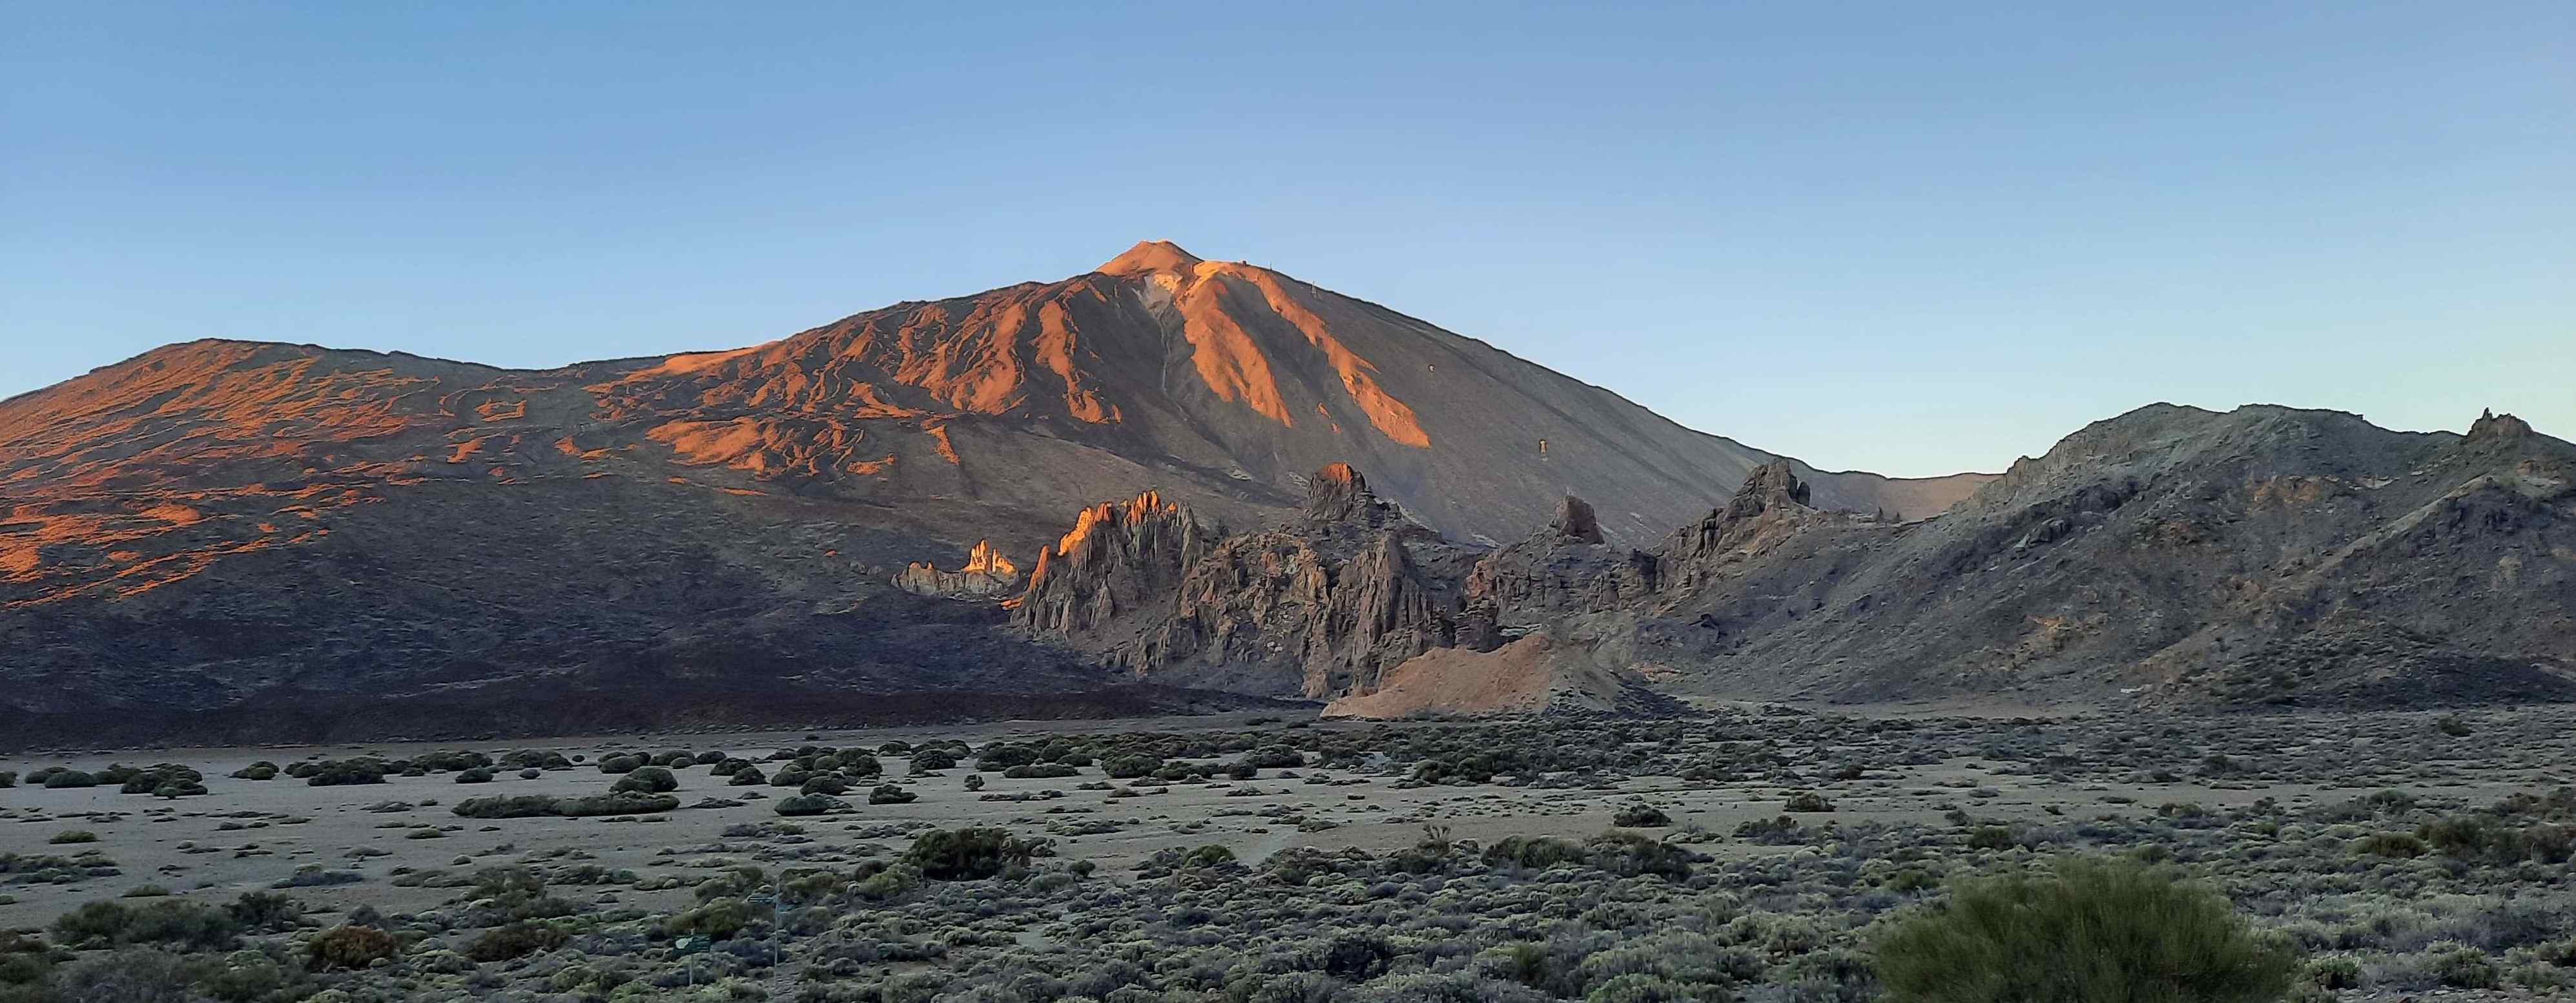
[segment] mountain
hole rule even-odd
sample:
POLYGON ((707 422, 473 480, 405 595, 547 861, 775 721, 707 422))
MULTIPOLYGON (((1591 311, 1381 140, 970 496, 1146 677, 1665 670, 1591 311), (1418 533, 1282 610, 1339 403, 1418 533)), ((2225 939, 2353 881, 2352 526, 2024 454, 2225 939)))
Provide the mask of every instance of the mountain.
MULTIPOLYGON (((1196 706, 1215 697, 1138 682, 1080 652, 1001 629, 1006 613, 942 596, 1008 594, 1060 539, 1066 513, 1146 492, 1231 532, 1299 514, 1315 470, 1344 461, 1366 471, 1389 510, 1466 548, 1514 538, 1550 514, 1570 486, 1618 503, 1599 520, 1606 539, 1644 543, 1777 456, 1677 426, 1626 400, 1414 319, 1247 264, 1213 262, 1149 241, 1078 277, 874 310, 751 348, 520 371, 403 355, 231 340, 178 344, 0 403, 0 682, 0 720, 23 742, 184 734, 212 740, 792 721, 833 715, 970 716, 1196 706)), ((1940 511, 1990 477, 1899 480, 1790 463, 1823 506, 1921 517, 1940 511)))
POLYGON ((1067 580, 1033 582, 1016 620, 1022 629, 1122 665, 1137 679, 1202 680, 1223 672, 1239 690, 1302 684, 1303 696, 1334 699, 1331 712, 1371 716, 1647 706, 1652 694, 1713 699, 1905 700, 1946 697, 2083 705, 2279 706, 2428 706, 2576 698, 2576 449, 2510 416, 2483 415, 2465 435, 2387 432, 2349 414, 2256 406, 2222 414, 2161 404, 2086 427, 1933 519, 1895 521, 1825 508, 1789 462, 1755 468, 1731 498, 1643 549, 1606 539, 1590 504, 1567 497, 1550 523, 1512 544, 1471 554, 1393 517, 1360 522, 1309 515, 1272 529, 1111 562, 1067 561, 1067 580), (1228 553, 1275 555, 1248 574, 1228 553), (1090 600, 1115 615, 1059 617, 1090 600))

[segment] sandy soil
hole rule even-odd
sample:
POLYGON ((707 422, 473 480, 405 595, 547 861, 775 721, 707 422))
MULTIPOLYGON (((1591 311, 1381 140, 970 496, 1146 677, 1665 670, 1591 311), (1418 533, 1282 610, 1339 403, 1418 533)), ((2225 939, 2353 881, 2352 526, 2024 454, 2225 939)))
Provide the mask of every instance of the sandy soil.
MULTIPOLYGON (((1177 785, 1158 795, 1118 799, 1073 785, 1102 779, 1093 768, 1072 779, 1007 779, 989 772, 981 795, 963 788, 968 767, 911 779, 904 758, 883 756, 887 777, 921 795, 911 805, 866 807, 863 789, 848 797, 857 810, 818 818, 780 819, 773 807, 788 788, 728 786, 701 766, 678 770, 683 805, 719 797, 744 803, 627 818, 474 820, 455 817, 448 807, 467 796, 601 793, 614 781, 588 764, 524 780, 506 770, 491 784, 459 785, 452 774, 390 778, 378 785, 313 787, 289 777, 258 783, 225 775, 254 761, 423 752, 454 745, 185 749, 27 758, 0 764, 0 769, 178 762, 204 771, 209 794, 169 802, 112 788, 0 790, 0 853, 101 851, 120 872, 67 884, 1 886, 0 927, 39 926, 77 903, 150 884, 217 902, 285 880, 309 864, 359 875, 354 883, 298 888, 294 894, 319 911, 370 904, 387 912, 426 909, 455 895, 451 888, 398 886, 393 879, 411 870, 459 871, 546 854, 679 879, 673 891, 602 890, 596 896, 648 908, 676 907, 705 869, 781 858, 721 835, 731 825, 783 821, 797 824, 819 846, 907 842, 888 826, 1004 825, 1031 834, 1053 822, 1118 821, 1115 833, 1055 836, 1060 854, 1119 871, 1163 848, 1219 843, 1252 860, 1295 846, 1397 848, 1419 839, 1427 822, 1448 826, 1454 836, 1490 841, 1509 834, 1586 836, 1605 829, 1618 805, 1645 797, 1685 824, 1727 833, 1742 821, 1779 815, 1786 789, 1758 782, 1702 785, 1667 776, 1640 776, 1598 789, 1465 786, 1398 787, 1398 778, 1313 769, 1268 772, 1249 782, 1177 785), (58 847, 47 840, 72 828, 97 833, 95 843, 58 847), (1014 803, 984 796, 1064 790, 1060 799, 1014 803)), ((2352 797, 2352 790, 2288 784, 2056 784, 2036 775, 1993 773, 1974 760, 1954 759, 1811 788, 1830 796, 1842 822, 1938 819, 1946 805, 1968 804, 1983 818, 2037 819, 2051 812, 2140 815, 2167 801, 2237 806, 2270 796, 2288 805, 2352 797)), ((894 739, 1031 737, 1049 733, 1121 730, 1116 722, 1044 722, 939 730, 840 731, 808 734, 627 736, 477 747, 489 753, 540 747, 596 760, 606 752, 715 749, 755 760, 799 743, 867 748, 894 739)), ((2492 798, 2529 784, 2528 777, 2444 781, 2445 794, 2492 798)), ((1242 726, 1241 716, 1156 720, 1152 730, 1242 726)), ((1723 856, 1794 851, 1722 840, 1700 848, 1723 856)), ((1324 722, 1318 728, 1375 728, 1380 724, 1324 722)))

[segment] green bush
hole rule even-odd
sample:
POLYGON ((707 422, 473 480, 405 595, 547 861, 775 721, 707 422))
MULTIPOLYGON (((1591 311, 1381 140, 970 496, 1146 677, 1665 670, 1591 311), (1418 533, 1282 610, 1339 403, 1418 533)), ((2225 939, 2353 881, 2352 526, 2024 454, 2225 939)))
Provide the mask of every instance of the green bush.
POLYGON ((634 792, 648 794, 656 794, 679 789, 677 779, 670 769, 662 766, 643 766, 629 771, 612 786, 612 792, 634 792))
POLYGON ((1672 825, 1672 821, 1668 814, 1656 807, 1644 804, 1631 804, 1618 809, 1613 818, 1613 825, 1624 827, 1660 827, 1672 825))
POLYGON ((478 962, 507 961, 530 954, 558 949, 570 940, 569 935, 562 930, 545 923, 519 921, 488 930, 467 945, 463 952, 468 959, 478 962))
POLYGON ((465 769, 458 772, 455 779, 455 783, 466 784, 488 783, 494 779, 494 773, 490 768, 475 767, 465 769))
POLYGON ((100 837, 94 832, 87 830, 63 830, 48 838, 48 843, 57 845, 93 843, 98 842, 100 837))
POLYGON ((977 758, 977 770, 997 770, 1030 764, 1039 761, 1037 751, 1033 747, 995 743, 981 750, 977 758))
POLYGON ((295 927, 303 915, 303 910, 299 902, 291 897, 264 891, 249 891, 240 895, 226 910, 232 919, 246 930, 269 932, 288 930, 295 927))
POLYGON ((299 763, 295 766, 311 768, 302 774, 309 786, 325 786, 371 784, 383 783, 389 765, 375 759, 360 759, 326 761, 312 764, 299 763))
POLYGON ((808 778, 799 788, 801 794, 818 794, 835 796, 847 793, 849 789, 849 784, 846 778, 837 773, 816 775, 808 778))
POLYGON ((668 812, 680 808, 680 798, 667 794, 650 794, 628 791, 582 797, 557 799, 555 814, 567 817, 587 817, 668 812))
POLYGON ((113 900, 89 902, 57 918, 52 928, 58 942, 75 945, 93 943, 115 946, 142 944, 169 944, 201 949, 229 948, 241 926, 227 911, 190 900, 172 898, 131 907, 113 900))
POLYGON ((158 764, 140 769, 125 768, 120 773, 120 794, 152 794, 165 797, 201 795, 208 792, 203 783, 203 775, 195 769, 175 764, 158 764))
POLYGON ((959 764, 956 756, 942 749, 922 749, 912 755, 909 761, 909 770, 914 776, 953 768, 959 764))
POLYGON ((871 790, 867 802, 872 805, 901 804, 909 803, 918 799, 918 795, 894 784, 881 784, 871 790))
POLYGON ((2002 1001, 2154 1001, 2158 1003, 2274 1003, 2288 991, 2295 961, 2289 951, 2255 939, 2222 896, 2132 862, 2072 859, 2048 875, 2016 875, 1970 883, 1958 889, 1945 908, 1898 922, 1877 942, 1877 972, 1897 1003, 1998 1003, 2002 1001))
POLYGON ((603 774, 624 774, 646 765, 647 761, 642 756, 630 754, 608 756, 598 761, 596 768, 603 774))
POLYGON ((65 769, 52 772, 46 776, 42 782, 47 789, 84 788, 97 786, 99 782, 95 775, 82 771, 65 769))
POLYGON ((1057 763, 1033 763, 1010 767, 1002 772, 1003 777, 1011 779, 1047 779, 1077 776, 1080 772, 1077 768, 1057 763))
POLYGON ((365 926, 341 925, 324 931, 314 936, 307 946, 311 956, 307 966, 316 971, 364 969, 376 960, 392 958, 400 947, 393 937, 384 931, 365 926))
POLYGON ((1551 837, 1506 836, 1485 849, 1481 857, 1488 864, 1509 864, 1528 869, 1541 870, 1565 863, 1582 862, 1587 856, 1582 846, 1567 840, 1551 837))
POLYGON ((782 816, 812 816, 825 814, 837 808, 849 808, 848 803, 825 794, 802 794, 781 799, 774 808, 775 812, 782 816))
POLYGON ((1802 813, 1834 812, 1835 808, 1831 802, 1819 793, 1813 792, 1802 792, 1789 796, 1782 809, 1787 812, 1802 813))
POLYGON ((728 774, 728 786, 750 786, 767 784, 768 778, 757 766, 746 764, 728 774))
POLYGON ((971 880, 989 878, 1014 870, 1024 869, 1034 856, 1051 855, 1051 841, 1040 839, 1019 839, 1005 829, 972 827, 955 830, 934 830, 918 835, 903 859, 931 880, 971 880))
POLYGON ((673 936, 701 934, 720 940, 731 939, 752 923, 754 910, 743 899, 727 897, 714 900, 676 915, 665 923, 665 932, 673 936))

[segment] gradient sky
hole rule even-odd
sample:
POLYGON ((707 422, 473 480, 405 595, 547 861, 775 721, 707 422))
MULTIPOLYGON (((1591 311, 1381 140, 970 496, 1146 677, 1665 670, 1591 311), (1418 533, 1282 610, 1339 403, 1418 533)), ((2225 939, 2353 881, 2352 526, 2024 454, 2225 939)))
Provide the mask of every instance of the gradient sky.
POLYGON ((520 367, 751 344, 879 305, 1078 274, 1143 238, 1170 238, 1204 257, 1248 260, 1415 315, 1624 394, 1685 424, 1830 467, 1915 475, 2001 467, 2086 423, 2159 399, 2219 408, 2262 401, 2355 411, 2391 428, 2460 430, 2485 406, 2576 435, 2576 3, 2163 4, 2114 15, 2087 4, 1702 4, 1610 10, 1432 3, 1398 5, 8 4, 0 25, 0 397, 175 341, 214 336, 392 349, 520 367))

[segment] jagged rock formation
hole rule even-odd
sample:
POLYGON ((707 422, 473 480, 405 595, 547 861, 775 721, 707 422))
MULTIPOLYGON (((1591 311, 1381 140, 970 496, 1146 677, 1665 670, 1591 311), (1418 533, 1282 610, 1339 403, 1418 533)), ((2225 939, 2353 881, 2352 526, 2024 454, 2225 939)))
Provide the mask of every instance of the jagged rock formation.
POLYGON ((1015 611, 1014 624, 1031 633, 1068 641, 1150 679, 1248 692, 1323 698, 1373 688, 1386 670, 1418 654, 1455 643, 1457 602, 1455 584, 1472 552, 1407 519, 1370 489, 1364 477, 1345 463, 1318 469, 1299 513, 1269 529, 1218 538, 1193 548, 1164 548, 1155 559, 1093 563, 1044 582, 1035 580, 1015 611), (1064 616, 1058 612, 1088 595, 1117 594, 1106 615, 1064 616))
POLYGON ((957 599, 996 599, 1018 595, 1024 588, 1024 582, 1015 564, 999 553, 988 540, 979 540, 970 551, 968 561, 955 572, 940 572, 932 562, 913 562, 896 575, 893 582, 896 587, 913 594, 957 599))
POLYGON ((1074 526, 1050 548, 1042 551, 1025 592, 1011 603, 1013 625, 1032 632, 1069 635, 1102 631, 1125 615, 1154 608, 1181 582, 1183 574, 1214 544, 1215 533, 1186 508, 1149 491, 1123 503, 1103 503, 1082 510, 1074 526))

